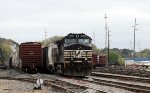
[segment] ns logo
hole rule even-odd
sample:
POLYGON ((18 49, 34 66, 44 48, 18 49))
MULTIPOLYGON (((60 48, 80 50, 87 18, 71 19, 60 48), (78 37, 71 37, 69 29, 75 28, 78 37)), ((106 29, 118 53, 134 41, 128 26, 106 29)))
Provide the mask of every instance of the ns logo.
POLYGON ((76 57, 77 58, 81 57, 81 56, 83 52, 82 50, 76 50, 75 58, 76 57))

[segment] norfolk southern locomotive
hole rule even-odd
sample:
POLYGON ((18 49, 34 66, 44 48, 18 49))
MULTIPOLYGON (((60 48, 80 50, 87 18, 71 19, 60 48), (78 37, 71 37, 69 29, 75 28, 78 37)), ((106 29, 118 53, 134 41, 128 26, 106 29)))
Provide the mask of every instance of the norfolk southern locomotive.
POLYGON ((92 67, 92 45, 91 43, 92 39, 88 36, 82 33, 80 34, 69 33, 71 34, 69 34, 60 40, 52 44, 48 47, 43 48, 43 60, 44 66, 42 66, 51 72, 53 72, 65 75, 74 76, 86 76, 91 75, 92 67))

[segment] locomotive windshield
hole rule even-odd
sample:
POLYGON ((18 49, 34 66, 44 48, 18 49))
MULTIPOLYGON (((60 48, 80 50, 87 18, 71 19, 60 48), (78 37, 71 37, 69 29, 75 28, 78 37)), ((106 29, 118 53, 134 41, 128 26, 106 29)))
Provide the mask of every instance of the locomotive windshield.
POLYGON ((91 38, 84 34, 70 34, 64 38, 64 44, 68 46, 68 45, 77 44, 89 45, 87 46, 91 45, 91 38))
POLYGON ((90 40, 88 39, 78 39, 78 43, 85 44, 90 44, 90 40))
POLYGON ((67 45, 72 44, 73 44, 77 42, 77 40, 75 39, 65 39, 65 44, 69 44, 67 45))
POLYGON ((91 43, 91 40, 89 39, 81 39, 75 38, 77 39, 65 39, 65 44, 69 45, 72 44, 78 43, 82 44, 86 44, 87 45, 91 43))

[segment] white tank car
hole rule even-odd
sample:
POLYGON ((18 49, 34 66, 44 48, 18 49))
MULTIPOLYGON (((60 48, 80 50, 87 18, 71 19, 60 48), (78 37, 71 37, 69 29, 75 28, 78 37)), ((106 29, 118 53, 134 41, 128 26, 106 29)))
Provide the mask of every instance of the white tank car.
POLYGON ((47 47, 44 47, 43 50, 43 66, 44 70, 50 73, 54 73, 54 64, 56 61, 57 45, 53 43, 51 44, 47 47))
POLYGON ((17 51, 13 52, 11 57, 12 59, 11 58, 12 63, 9 64, 14 68, 18 68, 19 70, 21 63, 20 65, 19 57, 19 53, 20 52, 17 51))
POLYGON ((56 59, 57 45, 53 43, 51 44, 50 44, 48 48, 48 52, 49 64, 50 65, 54 66, 55 61, 56 63, 56 59))

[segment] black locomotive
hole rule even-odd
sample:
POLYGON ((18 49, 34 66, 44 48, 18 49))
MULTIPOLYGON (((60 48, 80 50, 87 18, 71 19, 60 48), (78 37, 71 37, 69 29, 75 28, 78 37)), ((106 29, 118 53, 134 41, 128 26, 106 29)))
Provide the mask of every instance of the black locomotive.
POLYGON ((65 75, 74 76, 86 76, 91 75, 92 67, 92 45, 91 43, 92 39, 88 36, 84 34, 83 33, 79 34, 70 33, 62 39, 52 44, 48 47, 45 48, 47 49, 42 49, 47 51, 49 52, 44 52, 43 51, 44 56, 48 56, 46 57, 48 58, 43 57, 44 61, 42 62, 46 65, 43 67, 48 69, 47 70, 57 73, 65 75), (45 55, 44 53, 45 53, 47 54, 45 55))

